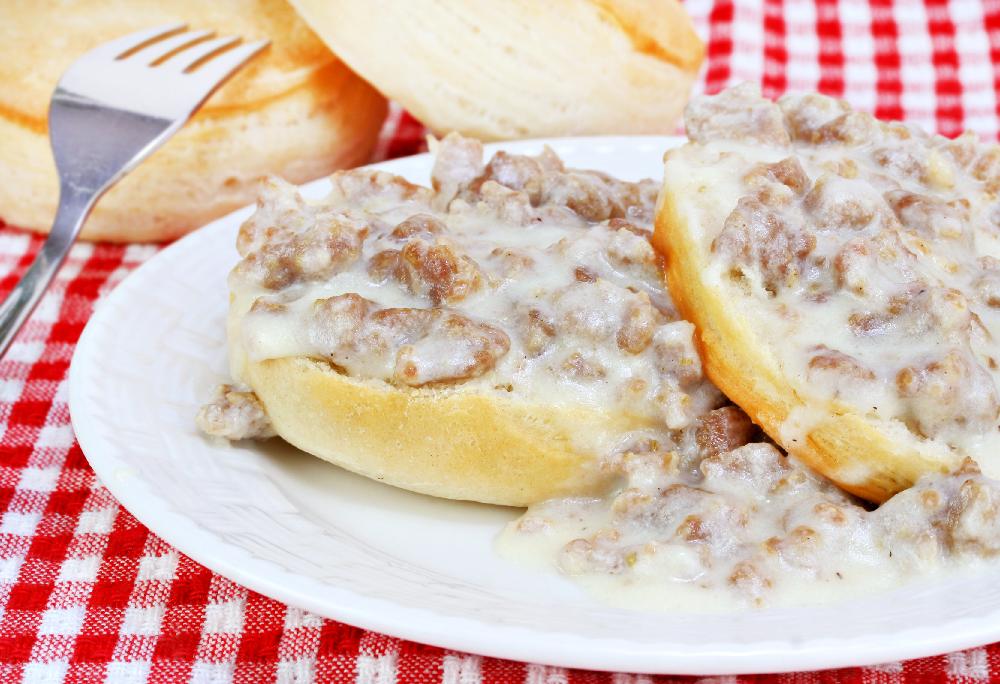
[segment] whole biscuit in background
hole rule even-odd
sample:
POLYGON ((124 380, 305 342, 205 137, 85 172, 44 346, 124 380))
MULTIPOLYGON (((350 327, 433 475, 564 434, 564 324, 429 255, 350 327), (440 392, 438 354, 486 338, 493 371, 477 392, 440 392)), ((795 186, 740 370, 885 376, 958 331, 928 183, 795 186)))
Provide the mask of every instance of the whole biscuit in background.
POLYGON ((437 132, 455 131, 486 140, 565 135, 673 133, 705 51, 686 12, 675 0, 529 0, 441 2, 436 0, 291 0, 303 17, 347 64, 437 132))
POLYGON ((118 241, 158 241, 172 239, 255 199, 259 177, 275 173, 297 184, 368 160, 385 116, 386 100, 333 55, 283 0, 175 0, 167 4, 150 0, 14 0, 0 10, 0 175, 0 218, 8 224, 40 231, 49 231, 58 196, 56 173, 48 141, 46 119, 49 100, 59 78, 75 58, 101 43, 146 28, 183 20, 192 30, 212 29, 219 35, 240 35, 246 40, 270 38, 272 45, 222 87, 181 131, 102 198, 84 228, 83 238, 118 241))

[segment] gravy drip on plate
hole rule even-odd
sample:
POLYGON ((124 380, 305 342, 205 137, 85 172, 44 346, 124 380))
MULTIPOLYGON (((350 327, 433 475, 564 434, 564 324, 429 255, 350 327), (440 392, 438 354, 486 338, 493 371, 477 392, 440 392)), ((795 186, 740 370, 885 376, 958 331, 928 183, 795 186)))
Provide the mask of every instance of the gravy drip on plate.
MULTIPOLYGON (((270 180, 255 215, 241 228, 238 245, 242 260, 229 276, 234 308, 229 331, 235 376, 244 361, 302 355, 327 362, 337 373, 414 390, 492 392, 503 400, 583 403, 596 408, 630 410, 646 428, 611 438, 596 457, 623 485, 604 499, 556 499, 533 506, 499 536, 500 553, 565 573, 611 602, 649 609, 685 608, 734 610, 749 606, 807 603, 882 588, 994 554, 1000 547, 996 489, 969 464, 956 474, 927 478, 874 512, 761 439, 756 427, 703 377, 689 322, 681 321, 662 284, 660 264, 648 241, 657 183, 626 183, 596 172, 568 170, 549 149, 534 158, 499 153, 484 165, 480 143, 451 135, 439 143, 431 190, 378 171, 358 170, 335 174, 332 194, 320 203, 307 203, 286 183, 270 180)), ((235 439, 272 434, 254 394, 229 387, 199 415, 203 431, 235 439)))
POLYGON ((508 525, 497 543, 502 555, 529 565, 558 568, 605 602, 639 610, 730 611, 750 608, 822 604, 847 600, 914 581, 981 565, 1000 551, 1000 486, 981 475, 971 460, 951 475, 929 475, 873 510, 767 442, 743 443, 755 436, 747 416, 731 405, 710 413, 668 449, 649 436, 608 459, 607 465, 624 474, 628 485, 607 498, 554 500, 532 506, 522 518, 508 525))

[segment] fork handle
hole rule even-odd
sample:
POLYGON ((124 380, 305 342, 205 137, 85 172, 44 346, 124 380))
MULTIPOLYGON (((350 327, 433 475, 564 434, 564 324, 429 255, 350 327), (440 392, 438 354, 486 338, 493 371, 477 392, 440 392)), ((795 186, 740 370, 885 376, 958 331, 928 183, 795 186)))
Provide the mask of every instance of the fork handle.
POLYGON ((100 192, 89 188, 76 188, 65 184, 60 190, 59 204, 51 232, 28 270, 0 306, 0 359, 5 355, 17 333, 35 308, 59 268, 65 260, 100 192))

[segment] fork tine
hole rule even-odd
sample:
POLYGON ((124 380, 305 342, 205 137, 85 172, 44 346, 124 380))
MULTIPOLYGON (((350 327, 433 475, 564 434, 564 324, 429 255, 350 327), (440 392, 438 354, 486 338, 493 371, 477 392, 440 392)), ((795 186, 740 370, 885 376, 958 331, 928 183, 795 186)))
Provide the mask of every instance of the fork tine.
POLYGON ((184 47, 201 41, 214 35, 214 31, 208 30, 200 31, 186 31, 158 41, 140 49, 129 57, 129 59, 136 58, 147 64, 153 64, 163 59, 172 53, 184 47))
MULTIPOLYGON (((48 134, 60 183, 59 202, 51 232, 24 276, 0 304, 0 358, 5 352, 63 263, 96 201, 114 184, 156 150, 184 125, 221 83, 267 45, 267 40, 237 49, 230 38, 221 45, 235 49, 204 75, 187 75, 168 66, 153 68, 125 57, 150 46, 146 56, 176 45, 195 47, 189 43, 170 41, 168 46, 153 47, 153 43, 172 37, 186 28, 185 23, 175 23, 141 31, 96 47, 70 64, 62 74, 48 106, 48 134)), ((191 41, 191 33, 179 40, 191 41)), ((206 61, 218 55, 208 52, 206 61)))
POLYGON ((240 36, 228 36, 199 43, 181 52, 169 61, 170 66, 178 70, 183 71, 189 68, 201 60, 215 52, 230 46, 240 41, 240 36))
POLYGON ((188 26, 183 21, 143 30, 100 45, 89 52, 84 56, 110 60, 115 59, 125 53, 142 45, 147 42, 184 29, 188 26))
POLYGON ((269 40, 265 39, 236 47, 210 59, 199 68, 193 75, 204 78, 209 81, 220 82, 227 78, 247 61, 265 48, 270 44, 269 40))

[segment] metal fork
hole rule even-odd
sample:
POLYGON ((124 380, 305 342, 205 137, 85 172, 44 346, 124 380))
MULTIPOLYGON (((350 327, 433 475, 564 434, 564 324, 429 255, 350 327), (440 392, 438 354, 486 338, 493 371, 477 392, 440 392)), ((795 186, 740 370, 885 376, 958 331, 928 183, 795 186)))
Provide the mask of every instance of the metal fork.
POLYGON ((51 231, 31 266, 0 307, 0 356, 5 354, 19 329, 30 315, 72 246, 98 197, 172 136, 219 86, 270 43, 266 39, 241 46, 238 36, 211 39, 212 31, 185 31, 187 25, 178 23, 141 31, 101 45, 78 59, 67 70, 56 87, 49 108, 49 135, 60 183, 59 204, 51 231))

